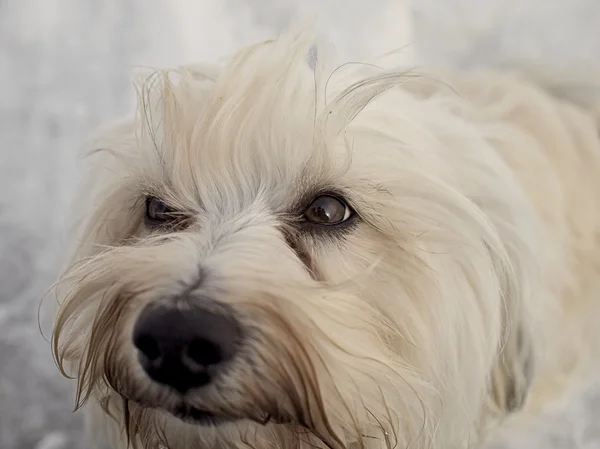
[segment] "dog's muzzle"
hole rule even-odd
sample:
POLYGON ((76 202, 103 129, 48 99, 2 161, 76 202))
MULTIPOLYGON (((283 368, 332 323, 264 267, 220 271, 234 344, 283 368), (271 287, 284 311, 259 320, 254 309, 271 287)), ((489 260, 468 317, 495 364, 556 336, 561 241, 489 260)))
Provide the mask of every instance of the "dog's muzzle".
POLYGON ((198 305, 183 308, 177 304, 167 305, 161 303, 148 305, 138 317, 133 333, 133 342, 138 351, 138 360, 144 370, 153 381, 172 388, 182 394, 190 390, 210 384, 218 373, 225 369, 227 362, 233 359, 242 338, 240 326, 235 318, 224 312, 215 312, 198 305))

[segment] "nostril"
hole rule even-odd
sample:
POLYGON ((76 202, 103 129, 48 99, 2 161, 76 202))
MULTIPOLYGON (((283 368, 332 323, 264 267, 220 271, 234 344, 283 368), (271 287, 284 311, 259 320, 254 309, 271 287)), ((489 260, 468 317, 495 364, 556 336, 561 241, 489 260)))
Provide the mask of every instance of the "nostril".
POLYGON ((160 348, 158 342, 152 337, 148 335, 142 335, 135 339, 134 344, 143 355, 150 361, 154 361, 161 357, 161 353, 160 348))
POLYGON ((185 355, 194 363, 203 366, 214 365, 220 363, 223 359, 222 351, 216 344, 208 340, 200 338, 194 340, 187 346, 185 355))

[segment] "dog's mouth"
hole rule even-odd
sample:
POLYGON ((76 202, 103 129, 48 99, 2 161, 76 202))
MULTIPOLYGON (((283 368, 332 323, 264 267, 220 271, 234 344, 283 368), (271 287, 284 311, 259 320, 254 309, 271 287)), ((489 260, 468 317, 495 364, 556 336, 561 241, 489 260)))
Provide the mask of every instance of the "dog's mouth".
POLYGON ((279 415, 265 414, 259 418, 255 416, 251 417, 229 416, 220 415, 209 411, 200 409, 184 403, 174 409, 167 411, 177 418, 187 423, 204 426, 216 426, 223 424, 239 421, 246 419, 257 423, 263 425, 270 423, 282 424, 291 422, 290 418, 285 418, 279 415))
POLYGON ((216 425, 237 420, 217 415, 209 411, 199 409, 185 404, 183 404, 169 412, 179 419, 186 422, 198 425, 216 425))
POLYGON ((163 406, 145 400, 141 401, 138 399, 126 398, 144 408, 157 410, 161 410, 186 423, 201 426, 216 426, 224 424, 247 420, 263 425, 271 423, 276 424, 289 424, 295 420, 287 414, 283 414, 279 411, 270 412, 258 410, 247 415, 243 415, 238 413, 226 414, 212 411, 194 406, 189 403, 182 398, 176 404, 163 406))
POLYGON ((239 417, 227 416, 192 406, 183 401, 179 402, 177 405, 163 406, 147 401, 142 401, 131 398, 127 399, 131 401, 143 408, 165 412, 184 422, 189 424, 209 426, 214 426, 230 422, 234 422, 243 419, 239 417))

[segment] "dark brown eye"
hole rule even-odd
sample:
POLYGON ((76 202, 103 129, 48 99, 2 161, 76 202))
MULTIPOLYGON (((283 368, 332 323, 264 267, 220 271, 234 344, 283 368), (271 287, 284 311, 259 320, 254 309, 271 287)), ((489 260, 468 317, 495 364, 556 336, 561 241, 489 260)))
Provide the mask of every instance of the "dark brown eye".
POLYGON ((147 198, 146 203, 146 222, 151 225, 157 226, 175 220, 177 217, 172 210, 161 201, 155 198, 147 198))
POLYGON ((353 212, 351 208, 341 200, 333 196, 327 195, 323 195, 315 199, 306 210, 304 214, 305 219, 313 223, 323 225, 335 225, 346 221, 352 216, 353 212))

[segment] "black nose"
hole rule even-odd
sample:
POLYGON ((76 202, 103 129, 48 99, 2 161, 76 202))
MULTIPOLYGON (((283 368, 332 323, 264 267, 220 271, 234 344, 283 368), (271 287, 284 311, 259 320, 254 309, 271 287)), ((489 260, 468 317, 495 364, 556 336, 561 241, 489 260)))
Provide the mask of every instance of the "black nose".
POLYGON ((181 392, 207 384, 211 381, 217 366, 229 360, 233 357, 241 337, 239 326, 236 320, 229 316, 198 308, 179 309, 175 307, 151 305, 145 308, 138 318, 133 330, 133 342, 137 349, 140 363, 148 375, 155 381, 172 387, 181 392))

